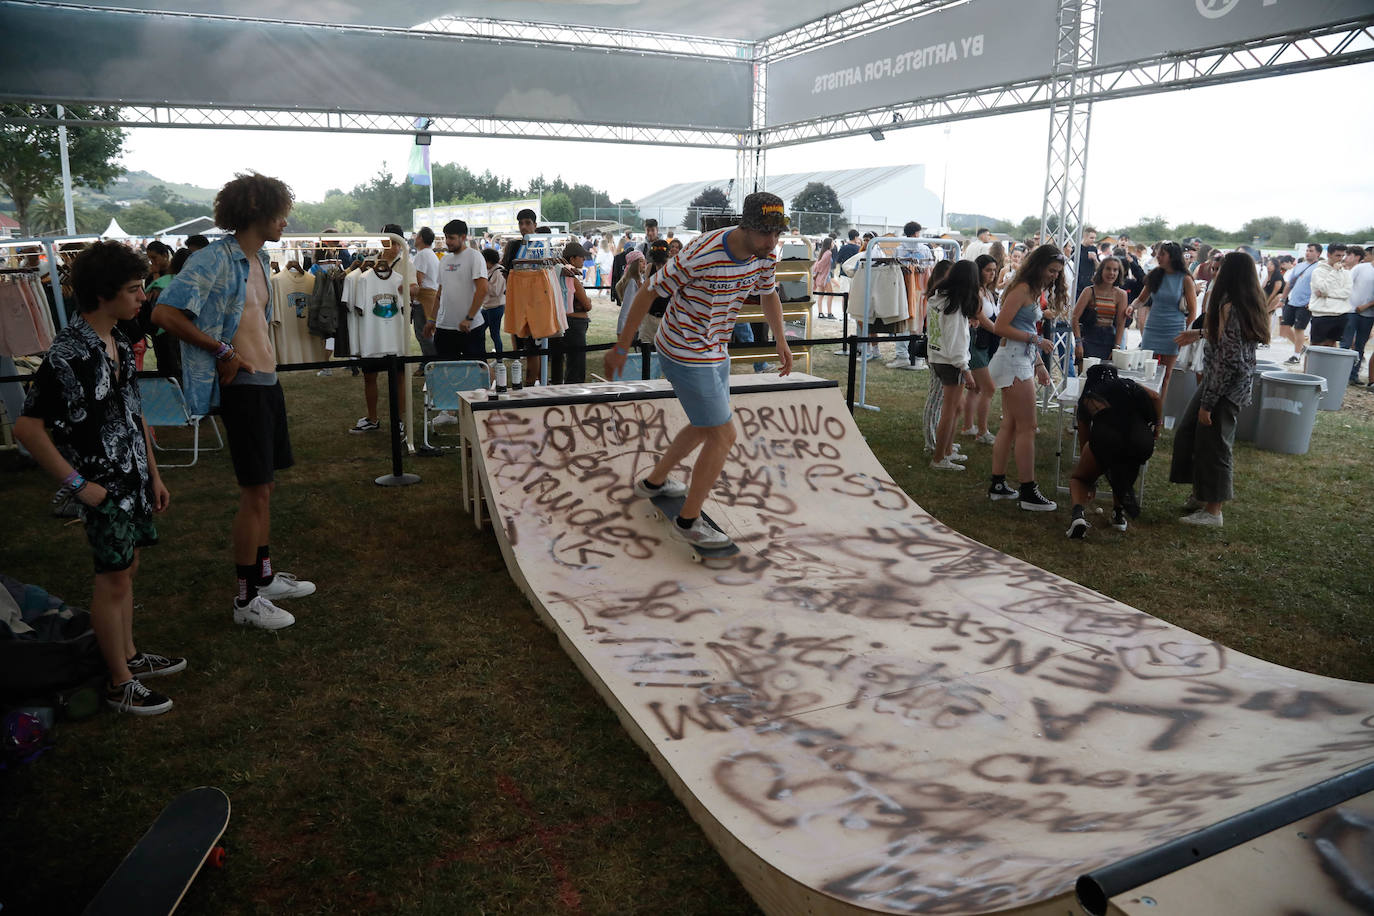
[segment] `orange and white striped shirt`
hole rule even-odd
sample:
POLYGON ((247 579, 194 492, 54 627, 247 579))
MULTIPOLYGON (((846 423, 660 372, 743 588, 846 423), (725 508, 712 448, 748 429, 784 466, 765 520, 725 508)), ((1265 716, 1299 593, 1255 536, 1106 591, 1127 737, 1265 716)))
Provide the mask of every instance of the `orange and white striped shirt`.
POLYGON ((704 233, 683 249, 646 282, 657 294, 670 299, 654 341, 656 348, 672 359, 685 364, 718 363, 728 358, 727 348, 742 301, 748 296, 761 296, 775 292, 775 255, 738 261, 730 255, 725 240, 734 227, 704 233))

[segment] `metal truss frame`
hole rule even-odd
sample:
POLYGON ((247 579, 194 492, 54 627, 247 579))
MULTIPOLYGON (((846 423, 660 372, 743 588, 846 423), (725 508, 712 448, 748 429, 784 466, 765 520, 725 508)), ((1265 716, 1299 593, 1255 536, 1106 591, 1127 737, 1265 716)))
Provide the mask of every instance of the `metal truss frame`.
MULTIPOLYGON (((1098 101, 1207 86, 1374 61, 1374 16, 1299 33, 1289 33, 1125 64, 1096 67, 1078 73, 1080 101, 1098 101)), ((1054 103, 1052 75, 847 114, 765 128, 765 146, 775 148, 868 133, 875 128, 887 130, 1048 108, 1054 103)))
POLYGON ((1098 0, 1059 0, 1056 60, 1051 78, 1051 102, 1045 187, 1040 226, 1041 239, 1048 241, 1052 235, 1061 251, 1068 242, 1077 240, 1084 212, 1092 105, 1093 78, 1080 79, 1080 73, 1091 70, 1095 63, 1099 6, 1098 0), (1055 217, 1053 234, 1048 227, 1051 215, 1055 217), (1079 99, 1080 91, 1088 98, 1079 99))
MULTIPOLYGON (((376 134, 416 134, 414 114, 360 113, 287 109, 242 109, 123 105, 117 121, 82 120, 68 115, 61 123, 73 125, 250 130, 287 130, 376 134)), ((425 132, 436 135, 521 139, 542 139, 713 148, 737 148, 746 135, 735 131, 718 131, 667 126, 654 127, 574 122, 557 122, 481 117, 433 117, 425 132)), ((57 117, 34 118, 0 118, 0 121, 58 125, 57 117)))
POLYGON ((752 129, 747 134, 741 134, 737 154, 737 168, 734 195, 736 212, 742 212, 744 197, 763 186, 766 180, 766 160, 767 148, 763 142, 763 127, 766 115, 767 64, 757 60, 753 67, 751 118, 752 129))

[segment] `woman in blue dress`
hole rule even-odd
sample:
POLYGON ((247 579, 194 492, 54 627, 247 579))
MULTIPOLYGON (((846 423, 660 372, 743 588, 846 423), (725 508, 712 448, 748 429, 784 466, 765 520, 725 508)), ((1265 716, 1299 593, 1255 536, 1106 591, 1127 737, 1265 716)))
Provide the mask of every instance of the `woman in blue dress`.
POLYGON ((1175 242, 1165 242, 1160 247, 1157 267, 1146 277, 1146 288, 1135 304, 1136 309, 1149 308, 1148 317, 1142 335, 1141 348, 1152 350, 1165 372, 1159 394, 1164 398, 1179 351, 1175 338, 1193 323, 1197 315, 1196 286, 1187 271, 1181 246, 1175 242))

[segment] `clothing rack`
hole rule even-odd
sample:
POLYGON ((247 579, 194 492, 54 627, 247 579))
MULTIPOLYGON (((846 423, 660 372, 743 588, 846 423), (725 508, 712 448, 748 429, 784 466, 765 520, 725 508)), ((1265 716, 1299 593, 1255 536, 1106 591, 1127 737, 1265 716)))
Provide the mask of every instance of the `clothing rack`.
MULTIPOLYGON (((864 270, 864 296, 860 313, 863 336, 868 336, 871 323, 872 269, 874 264, 906 263, 921 266, 921 261, 913 253, 903 254, 901 250, 919 244, 942 247, 947 250, 950 260, 957 260, 960 255, 959 244, 951 239, 899 237, 873 238, 863 252, 864 270)), ((867 352, 859 355, 859 391, 854 406, 873 411, 879 411, 880 407, 866 403, 867 360, 867 352)))

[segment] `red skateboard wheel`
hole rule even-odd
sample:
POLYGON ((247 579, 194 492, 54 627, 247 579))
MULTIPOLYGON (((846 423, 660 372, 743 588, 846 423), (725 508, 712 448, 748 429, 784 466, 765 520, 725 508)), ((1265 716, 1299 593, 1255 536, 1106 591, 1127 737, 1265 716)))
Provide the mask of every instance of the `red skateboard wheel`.
POLYGON ((208 858, 209 864, 215 868, 223 868, 227 854, 224 846, 216 846, 211 851, 208 858))

